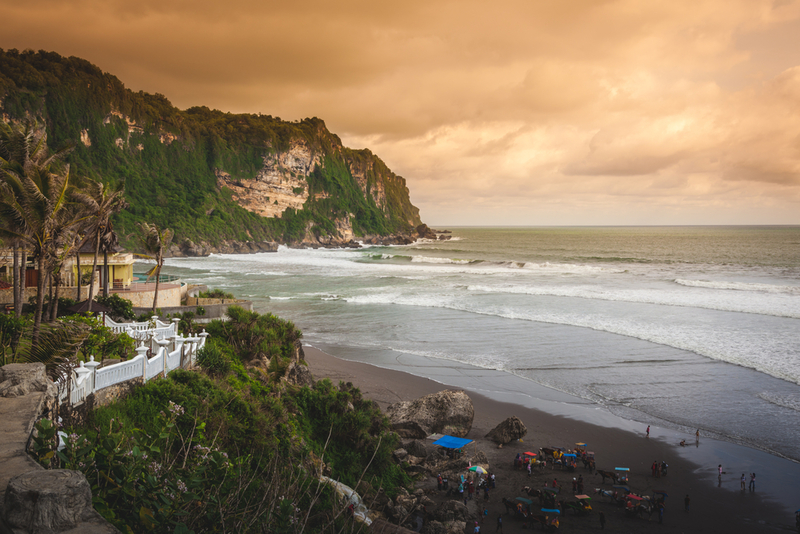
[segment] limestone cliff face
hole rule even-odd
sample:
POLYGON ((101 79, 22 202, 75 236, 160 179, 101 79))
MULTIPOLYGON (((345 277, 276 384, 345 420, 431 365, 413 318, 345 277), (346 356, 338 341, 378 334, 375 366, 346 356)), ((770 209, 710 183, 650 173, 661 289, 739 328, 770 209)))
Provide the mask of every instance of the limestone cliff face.
MULTIPOLYGON (((375 243, 404 243, 419 237, 419 211, 411 202, 406 182, 369 150, 344 147, 339 137, 328 130, 323 120, 315 117, 291 121, 259 113, 235 114, 199 106, 180 111, 163 95, 129 91, 119 79, 80 58, 64 57, 52 52, 0 51, 0 116, 5 123, 34 117, 47 126, 48 144, 75 147, 65 162, 74 163, 83 175, 101 177, 106 183, 123 184, 130 209, 114 217, 118 235, 135 236, 141 220, 172 230, 181 253, 240 247, 244 250, 260 250, 282 243, 294 246, 349 246, 353 240, 375 243)), ((135 237, 128 237, 125 245, 135 247, 135 237)))
POLYGON ((215 169, 218 187, 228 187, 233 193, 233 199, 244 208, 265 217, 280 217, 287 208, 301 210, 309 195, 306 177, 320 161, 320 156, 303 140, 293 140, 288 151, 266 154, 263 160, 263 167, 254 179, 234 179, 222 169, 215 169))

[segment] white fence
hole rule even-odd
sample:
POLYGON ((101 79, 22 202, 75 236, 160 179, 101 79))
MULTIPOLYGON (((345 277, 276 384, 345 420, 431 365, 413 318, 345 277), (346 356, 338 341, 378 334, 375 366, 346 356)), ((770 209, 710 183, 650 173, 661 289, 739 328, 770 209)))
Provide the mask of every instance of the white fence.
POLYGON ((205 344, 208 335, 205 331, 193 337, 184 337, 177 332, 177 319, 171 324, 159 322, 155 317, 152 321, 144 323, 115 323, 108 318, 105 323, 117 333, 135 333, 140 345, 136 350, 137 355, 130 360, 103 367, 91 357, 89 362, 81 362, 74 372, 66 388, 61 386, 60 401, 65 402, 69 396, 69 402, 73 405, 83 402, 88 396, 105 388, 140 377, 146 382, 160 375, 164 375, 181 366, 189 367, 194 364, 197 353, 205 344))

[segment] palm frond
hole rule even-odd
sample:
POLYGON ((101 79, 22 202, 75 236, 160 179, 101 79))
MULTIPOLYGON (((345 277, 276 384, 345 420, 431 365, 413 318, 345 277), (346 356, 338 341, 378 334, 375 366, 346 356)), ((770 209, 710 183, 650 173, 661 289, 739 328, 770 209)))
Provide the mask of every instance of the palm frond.
POLYGON ((20 356, 18 361, 22 363, 33 363, 37 362, 45 364, 47 373, 51 379, 55 380, 62 376, 71 368, 70 361, 74 359, 83 343, 92 331, 88 325, 77 323, 62 323, 58 322, 42 330, 37 344, 31 346, 29 350, 20 356))

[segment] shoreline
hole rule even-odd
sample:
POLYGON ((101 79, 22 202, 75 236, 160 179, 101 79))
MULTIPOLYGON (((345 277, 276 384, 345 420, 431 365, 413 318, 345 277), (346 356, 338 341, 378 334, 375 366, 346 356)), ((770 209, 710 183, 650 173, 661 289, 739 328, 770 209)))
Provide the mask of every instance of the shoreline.
MULTIPOLYGON (((459 380, 445 380, 454 370, 426 369, 434 379, 422 377, 402 370, 342 359, 307 345, 303 347, 313 376, 352 383, 384 410, 390 404, 450 388, 467 390, 475 408, 475 419, 469 435, 490 458, 492 472, 497 469, 499 480, 519 475, 508 467, 517 452, 549 446, 571 447, 576 442, 587 442, 597 456, 597 468, 609 470, 622 466, 631 468, 631 489, 644 495, 661 488, 669 493, 664 521, 658 528, 673 532, 724 532, 728 531, 775 532, 794 530, 794 511, 800 501, 796 480, 800 479, 800 465, 758 450, 701 436, 698 447, 687 439, 687 447, 678 446, 681 437, 675 431, 652 426, 650 438, 644 437, 644 425, 624 420, 597 406, 559 392, 548 392, 548 398, 542 399, 513 390, 505 393, 501 383, 508 385, 520 378, 506 373, 477 373, 473 376, 465 369, 458 369, 459 380), (523 443, 513 442, 502 449, 484 439, 486 433, 512 414, 521 418, 529 430, 523 443), (670 466, 669 476, 657 480, 651 476, 649 467, 653 460, 666 461, 670 466), (752 471, 757 473, 756 492, 739 491, 739 477, 752 471), (683 496, 691 495, 693 513, 683 511, 683 496), (717 480, 716 466, 720 462, 726 472, 717 480)), ((648 532, 657 521, 657 514, 652 519, 626 518, 625 530, 648 532)), ((567 516, 561 524, 570 531, 583 531, 584 519, 567 516)), ((618 509, 606 509, 609 505, 598 498, 597 509, 605 511, 612 530, 618 509)), ((605 487, 597 476, 586 476, 586 492, 593 495, 594 488, 605 487)), ((522 496, 517 487, 503 486, 502 494, 512 498, 522 496)), ((547 470, 546 474, 555 474, 566 480, 567 473, 547 470)), ((593 522, 588 530, 596 530, 593 522)))

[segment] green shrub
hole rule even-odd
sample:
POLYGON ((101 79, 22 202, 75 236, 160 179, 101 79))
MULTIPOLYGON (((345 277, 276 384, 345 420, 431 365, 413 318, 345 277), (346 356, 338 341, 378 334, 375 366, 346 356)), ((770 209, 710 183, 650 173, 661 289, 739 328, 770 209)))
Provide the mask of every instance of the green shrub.
POLYGON ((133 309, 133 305, 131 301, 120 296, 120 295, 112 293, 106 297, 99 295, 95 297, 95 301, 113 310, 112 317, 117 320, 131 321, 136 318, 133 309))
POLYGON ((211 375, 223 375, 229 373, 232 367, 231 362, 231 356, 225 351, 225 347, 221 347, 219 342, 212 338, 206 340, 207 341, 204 347, 197 352, 197 364, 211 375))
POLYGON ((206 292, 199 292, 199 298, 224 299, 235 299, 235 296, 231 293, 225 292, 220 289, 213 289, 206 292))

